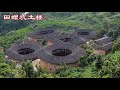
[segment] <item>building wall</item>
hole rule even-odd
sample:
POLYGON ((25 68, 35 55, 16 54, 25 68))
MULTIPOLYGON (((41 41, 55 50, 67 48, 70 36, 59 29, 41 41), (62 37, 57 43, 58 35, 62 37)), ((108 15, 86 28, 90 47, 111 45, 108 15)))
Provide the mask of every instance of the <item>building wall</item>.
POLYGON ((103 50, 97 50, 93 49, 93 53, 95 54, 104 55, 107 53, 103 50))
POLYGON ((36 39, 30 37, 28 38, 30 41, 37 42, 37 39, 36 39))
MULTIPOLYGON (((36 67, 37 66, 41 68, 42 69, 44 69, 48 71, 49 72, 55 72, 61 65, 54 64, 48 63, 43 60, 39 59, 35 59, 37 60, 32 61, 32 64, 34 68, 34 70, 37 70, 36 67)), ((7 57, 9 56, 4 57, 6 58, 6 60, 10 61, 11 63, 11 61, 15 63, 16 63, 16 67, 18 68, 21 67, 21 66, 23 62, 20 61, 20 63, 18 60, 14 60, 7 57)), ((78 62, 71 64, 67 64, 68 67, 75 67, 79 66, 79 62, 78 62)))
MULTIPOLYGON (((28 38, 30 41, 37 42, 38 42, 38 40, 30 37, 28 38)), ((48 41, 47 40, 47 44, 48 46, 54 44, 52 42, 48 41)))
POLYGON ((111 50, 111 49, 107 51, 106 52, 107 55, 111 50))
MULTIPOLYGON (((49 72, 54 72, 61 66, 59 65, 53 64, 45 62, 44 60, 38 59, 32 62, 32 63, 34 67, 37 66, 43 68, 41 69, 45 69, 49 72)), ((73 67, 75 67, 79 65, 78 61, 77 63, 72 64, 68 64, 68 66, 73 67)))
POLYGON ((47 43, 48 47, 49 45, 53 45, 53 43, 49 41, 47 43))
POLYGON ((58 66, 53 64, 48 63, 40 59, 38 59, 32 62, 32 63, 34 67, 37 66, 48 71, 52 72, 56 70, 58 66))

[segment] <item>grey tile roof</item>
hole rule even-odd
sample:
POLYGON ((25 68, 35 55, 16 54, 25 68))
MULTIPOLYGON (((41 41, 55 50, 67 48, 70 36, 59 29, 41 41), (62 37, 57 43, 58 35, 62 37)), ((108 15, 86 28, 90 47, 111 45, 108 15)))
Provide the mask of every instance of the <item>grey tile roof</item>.
POLYGON ((94 43, 93 48, 97 50, 102 50, 107 51, 112 49, 112 44, 114 43, 110 42, 101 46, 97 44, 95 44, 94 43))
POLYGON ((61 34, 62 33, 58 30, 53 29, 49 28, 44 28, 46 29, 39 29, 32 32, 28 34, 28 37, 31 37, 35 39, 47 39, 47 40, 52 38, 52 39, 61 34))
POLYGON ((111 37, 106 37, 108 36, 101 38, 93 41, 95 42, 95 43, 99 45, 103 45, 113 41, 113 38, 111 37))
POLYGON ((105 36, 105 37, 95 40, 94 39, 94 43, 93 48, 97 50, 103 50, 107 51, 111 49, 112 49, 112 43, 113 39, 114 38, 110 37, 105 36))
POLYGON ((61 41, 67 43, 75 45, 85 44, 87 42, 81 38, 78 37, 70 34, 71 33, 66 33, 64 34, 58 35, 57 37, 53 38, 49 38, 49 41, 56 43, 57 41, 61 41))
POLYGON ((112 44, 114 43, 111 42, 109 43, 108 43, 102 46, 102 49, 106 51, 110 50, 111 48, 112 50, 112 44))
POLYGON ((90 29, 78 29, 74 30, 75 31, 71 34, 74 35, 75 35, 81 38, 90 39, 96 39, 97 37, 97 32, 90 29))

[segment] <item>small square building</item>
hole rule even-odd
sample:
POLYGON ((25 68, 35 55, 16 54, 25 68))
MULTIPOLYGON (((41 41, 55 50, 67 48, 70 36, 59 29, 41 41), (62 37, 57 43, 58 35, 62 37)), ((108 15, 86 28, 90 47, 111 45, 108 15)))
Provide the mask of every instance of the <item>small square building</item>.
POLYGON ((109 53, 112 48, 112 43, 113 39, 114 38, 110 37, 105 36, 105 37, 95 40, 94 39, 93 49, 93 53, 96 54, 104 55, 109 53))

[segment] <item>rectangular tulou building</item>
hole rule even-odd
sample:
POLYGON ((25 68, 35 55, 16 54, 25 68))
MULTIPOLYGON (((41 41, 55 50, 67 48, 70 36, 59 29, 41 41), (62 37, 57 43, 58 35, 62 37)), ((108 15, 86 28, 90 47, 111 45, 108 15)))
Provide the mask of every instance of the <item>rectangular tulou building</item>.
POLYGON ((104 55, 108 53, 109 53, 112 48, 112 44, 113 38, 111 37, 106 37, 108 36, 102 38, 95 40, 94 39, 93 49, 93 53, 96 54, 104 55))

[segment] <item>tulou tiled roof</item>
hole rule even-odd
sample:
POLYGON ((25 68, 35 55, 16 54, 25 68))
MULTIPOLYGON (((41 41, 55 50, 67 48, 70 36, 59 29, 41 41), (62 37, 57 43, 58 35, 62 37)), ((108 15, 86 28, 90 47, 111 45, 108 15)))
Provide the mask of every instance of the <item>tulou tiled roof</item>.
POLYGON ((56 43, 58 41, 62 41, 62 42, 71 44, 76 45, 85 44, 86 42, 80 38, 70 34, 71 33, 65 33, 63 34, 62 34, 53 39, 52 42, 56 43))
POLYGON ((113 39, 114 38, 110 37, 105 36, 105 37, 95 40, 94 41, 96 44, 101 45, 106 44, 113 41, 113 39))
POLYGON ((90 29, 78 29, 74 30, 74 32, 70 35, 74 35, 80 37, 78 38, 82 38, 86 40, 92 39, 96 39, 97 37, 97 32, 90 29))
POLYGON ((58 30, 53 29, 49 28, 44 28, 46 29, 40 29, 36 30, 29 34, 28 33, 28 37, 30 37, 36 39, 42 39, 49 40, 50 39, 51 40, 57 36, 61 34, 62 33, 58 30))
POLYGON ((94 40, 94 43, 93 48, 97 50, 103 50, 107 51, 111 49, 112 49, 112 44, 113 38, 109 37, 107 37, 107 36, 96 40, 94 40))

